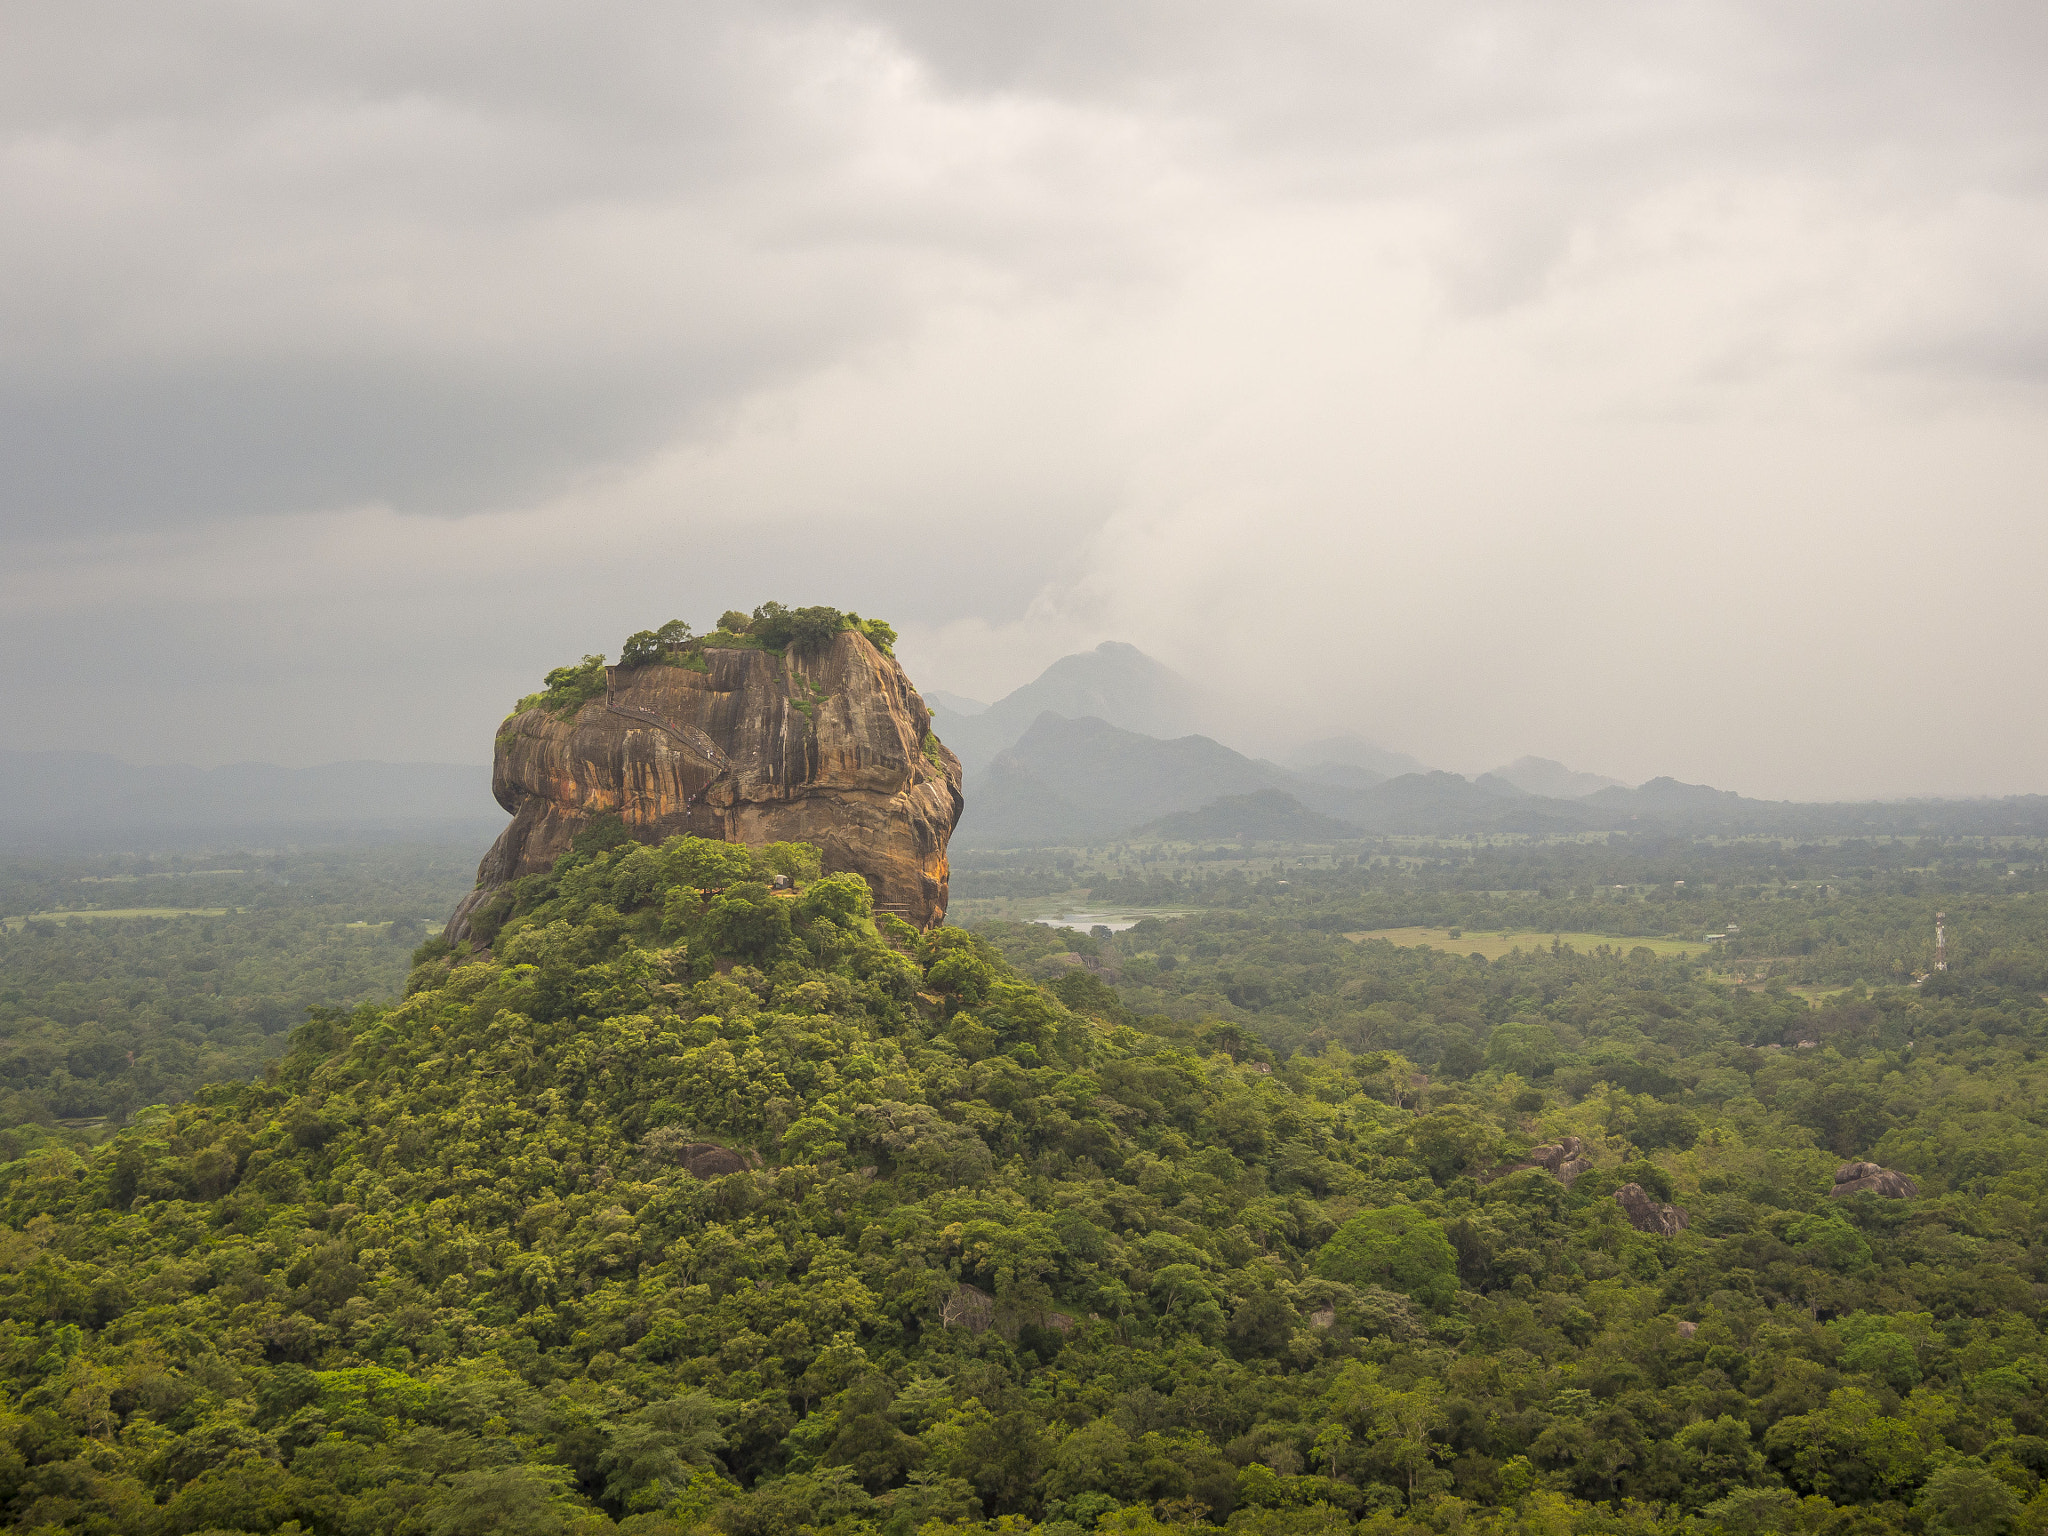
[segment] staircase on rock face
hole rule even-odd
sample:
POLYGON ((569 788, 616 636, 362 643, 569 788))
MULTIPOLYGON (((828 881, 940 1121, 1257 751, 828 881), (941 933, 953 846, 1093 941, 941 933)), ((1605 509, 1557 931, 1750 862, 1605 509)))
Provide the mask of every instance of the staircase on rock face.
POLYGON ((720 771, 700 789, 684 796, 683 806, 686 811, 698 804, 716 783, 731 772, 730 759, 703 733, 693 727, 676 725, 662 719, 653 712, 634 706, 618 705, 608 690, 605 705, 608 712, 667 733, 689 750, 713 764, 720 771))
POLYGON ((651 711, 634 706, 619 705, 608 688, 605 707, 609 712, 668 733, 690 750, 717 766, 723 772, 731 772, 732 765, 725 753, 701 731, 694 727, 677 725, 663 719, 651 711))

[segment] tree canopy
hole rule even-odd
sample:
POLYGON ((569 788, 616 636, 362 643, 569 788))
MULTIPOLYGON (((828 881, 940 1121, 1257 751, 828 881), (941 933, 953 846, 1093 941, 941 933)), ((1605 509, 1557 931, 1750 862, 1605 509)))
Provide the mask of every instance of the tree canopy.
POLYGON ((1110 934, 878 925, 863 881, 824 871, 814 849, 588 836, 548 872, 517 881, 483 952, 423 943, 399 999, 317 1011, 264 1079, 211 1086, 95 1145, 45 1140, 0 1167, 0 1501, 21 1530, 302 1533, 528 1531, 934 1533, 1366 1530, 1384 1536, 2032 1533, 2048 1525, 2048 1347, 2041 1330, 2048 1013, 2040 994, 1964 969, 1946 986, 1868 988, 1823 1006, 1644 949, 1542 947, 1487 960, 1319 928, 1314 887, 1110 934), (1858 1155, 1912 1175, 1919 1198, 1831 1197, 1835 1166, 1858 1155), (1636 1229, 1614 1195, 1629 1182, 1689 1213, 1676 1235, 1636 1229), (1569 1134, 1592 1163, 1568 1185, 1526 1156, 1569 1134))

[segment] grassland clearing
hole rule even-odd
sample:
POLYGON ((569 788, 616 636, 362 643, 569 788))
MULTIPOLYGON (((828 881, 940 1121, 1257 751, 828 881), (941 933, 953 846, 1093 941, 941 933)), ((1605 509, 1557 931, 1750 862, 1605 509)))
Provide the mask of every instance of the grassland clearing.
POLYGON ((231 909, 215 908, 135 907, 41 912, 10 917, 4 920, 4 926, 11 932, 32 921, 68 922, 74 920, 109 920, 195 916, 216 917, 225 915, 231 909))
POLYGON ((1526 952, 1549 948, 1554 940, 1585 953, 1604 945, 1626 954, 1635 947, 1646 947, 1659 956, 1701 954, 1713 947, 1702 941, 1572 932, 1557 933, 1528 931, 1466 930, 1454 937, 1450 929, 1410 927, 1352 932, 1344 936, 1356 942, 1382 938, 1400 947, 1433 947, 1461 954, 1478 954, 1489 960, 1498 959, 1518 949, 1526 952))

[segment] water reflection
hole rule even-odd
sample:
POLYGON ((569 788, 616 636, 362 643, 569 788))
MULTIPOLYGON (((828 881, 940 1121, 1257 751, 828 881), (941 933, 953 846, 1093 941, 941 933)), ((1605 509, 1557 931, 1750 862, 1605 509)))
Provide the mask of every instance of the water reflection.
POLYGON ((1115 914, 1079 912, 1059 915, 1039 916, 1031 921, 1056 928, 1071 927, 1085 933, 1097 926, 1105 927, 1113 933, 1125 931, 1149 917, 1174 917, 1186 914, 1177 912, 1126 912, 1115 914))

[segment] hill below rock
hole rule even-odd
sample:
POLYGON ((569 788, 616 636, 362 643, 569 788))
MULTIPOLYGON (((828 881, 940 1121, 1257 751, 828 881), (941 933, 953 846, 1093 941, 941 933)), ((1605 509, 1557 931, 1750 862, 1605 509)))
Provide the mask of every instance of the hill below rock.
MULTIPOLYGON (((0 1169, 0 1302, 21 1343, 6 1357, 8 1494, 25 1529, 226 1532, 758 1536, 813 1529, 878 1536, 1028 1509, 1055 1522, 1173 1497, 1220 1518, 1242 1500, 1224 1444, 1373 1359, 1374 1341, 1424 1337, 1423 1288, 1441 1310, 1452 1276, 1321 1278, 1307 1264, 1335 1227, 1305 1190, 1371 1190, 1355 1149, 1406 1134, 1407 1112, 1363 1099, 1334 1061, 1311 1093, 1126 1027, 1107 987, 1077 1011, 1017 977, 994 948, 947 927, 898 950, 877 934, 865 882, 848 873, 803 882, 788 896, 733 880, 747 849, 685 837, 568 856, 524 880, 485 960, 429 942, 399 1005, 320 1014, 268 1081, 215 1087, 84 1157, 62 1150, 0 1169), (1039 1401, 1054 1364, 1115 1395, 1203 1379, 1228 1384, 1228 1419, 1147 1439, 1039 1401), (1228 1204, 1197 1223, 1179 1188, 1146 1191, 1101 1170, 1158 1165, 1157 1146, 1228 1204), (1290 1162, 1278 1196, 1257 1150, 1278 1136, 1290 1162)), ((1288 1477, 1282 1497, 1360 1505, 1356 1487, 1288 1477)))

